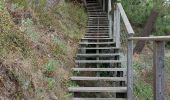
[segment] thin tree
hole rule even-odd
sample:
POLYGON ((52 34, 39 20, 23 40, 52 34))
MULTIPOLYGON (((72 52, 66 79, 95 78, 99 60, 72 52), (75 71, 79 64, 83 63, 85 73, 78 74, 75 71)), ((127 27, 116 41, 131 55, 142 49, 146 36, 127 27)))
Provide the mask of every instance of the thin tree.
MULTIPOLYGON (((140 35, 141 37, 145 37, 150 35, 154 27, 154 25, 157 19, 160 12, 161 8, 163 4, 163 1, 161 0, 155 0, 153 1, 154 5, 150 15, 147 20, 145 24, 145 26, 141 34, 140 35)), ((145 41, 138 41, 135 48, 134 49, 134 54, 140 54, 142 51, 145 45, 145 41)))

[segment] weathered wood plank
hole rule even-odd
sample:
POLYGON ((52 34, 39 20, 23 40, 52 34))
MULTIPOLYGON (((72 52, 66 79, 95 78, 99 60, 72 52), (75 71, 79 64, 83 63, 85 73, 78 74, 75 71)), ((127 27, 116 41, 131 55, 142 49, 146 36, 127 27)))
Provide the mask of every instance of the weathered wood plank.
POLYGON ((93 71, 91 72, 100 71, 102 72, 103 71, 126 71, 128 69, 124 68, 74 68, 71 70, 76 71, 93 71))
POLYGON ((112 38, 112 25, 113 27, 112 22, 112 17, 111 13, 112 7, 111 0, 108 0, 108 14, 109 26, 109 30, 110 38, 112 38))
POLYGON ((120 12, 118 7, 117 5, 114 11, 114 41, 116 42, 116 46, 119 47, 120 47, 120 12))
POLYGON ((159 41, 170 41, 170 36, 153 36, 149 37, 130 37, 129 40, 139 40, 152 41, 156 41, 154 40, 159 41))
MULTIPOLYGON (((128 89, 127 94, 128 100, 133 100, 133 41, 132 40, 128 40, 128 49, 127 62, 128 60, 127 64, 128 68, 127 66, 127 75, 128 83, 127 81, 128 85, 128 89)), ((131 37, 130 35, 129 37, 131 37)))
POLYGON ((127 87, 71 87, 70 86, 69 91, 74 92, 110 92, 119 93, 123 93, 127 92, 127 87))
POLYGON ((134 34, 134 31, 132 27, 126 14, 123 8, 121 3, 117 3, 117 5, 119 9, 121 15, 124 23, 127 30, 128 34, 134 34))
POLYGON ((78 76, 71 77, 71 80, 78 81, 100 81, 98 80, 103 81, 126 81, 126 78, 124 77, 91 77, 79 76, 78 76))
POLYGON ((165 49, 165 43, 162 41, 155 41, 154 44, 154 56, 153 54, 154 62, 154 69, 153 67, 154 71, 154 92, 153 90, 154 94, 154 100, 165 100, 165 81, 164 77, 165 71, 165 66, 164 62, 165 54, 164 55, 165 49))
POLYGON ((126 100, 128 99, 122 98, 73 98, 73 100, 126 100))

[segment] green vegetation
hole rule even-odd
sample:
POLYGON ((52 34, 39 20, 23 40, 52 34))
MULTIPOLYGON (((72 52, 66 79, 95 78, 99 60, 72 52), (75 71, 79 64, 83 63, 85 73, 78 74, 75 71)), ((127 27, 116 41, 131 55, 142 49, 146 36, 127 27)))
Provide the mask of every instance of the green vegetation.
POLYGON ((149 58, 151 55, 148 55, 149 57, 145 56, 145 54, 141 54, 143 55, 137 56, 135 57, 134 66, 133 64, 134 68, 134 96, 135 96, 134 98, 142 100, 140 99, 144 99, 153 100, 152 84, 153 76, 152 69, 151 65, 152 67, 152 59, 149 58))
POLYGON ((57 71, 57 66, 59 66, 57 61, 51 60, 49 60, 47 64, 45 66, 45 74, 48 76, 52 74, 56 71, 57 71))
MULTIPOLYGON (((127 14, 129 19, 133 26, 136 32, 137 33, 141 33, 141 32, 144 27, 145 22, 146 24, 147 19, 151 12, 154 6, 155 1, 153 0, 142 0, 144 1, 138 0, 121 0, 121 4, 122 3, 125 10, 127 14)), ((152 34, 155 35, 169 35, 170 24, 169 24, 170 19, 169 15, 170 16, 169 12, 170 6, 162 3, 163 1, 161 0, 157 0, 160 1, 159 5, 161 5, 161 7, 159 11, 160 13, 158 18, 156 22, 155 28, 152 34)), ((157 7, 158 9, 158 6, 157 7)))
POLYGON ((28 37, 29 36, 33 42, 38 42, 38 39, 41 37, 39 35, 34 28, 32 19, 24 19, 26 20, 22 20, 22 27, 20 27, 20 29, 21 31, 26 33, 28 37))
MULTIPOLYGON (((59 100, 68 100, 71 95, 67 93, 67 87, 75 83, 70 83, 69 78, 70 74, 70 70, 74 65, 73 58, 75 55, 78 41, 82 37, 85 30, 86 23, 87 19, 86 18, 87 16, 85 12, 83 7, 79 4, 75 4, 71 2, 60 2, 51 8, 47 8, 45 0, 41 0, 37 6, 33 0, 9 0, 9 2, 5 2, 1 0, 0 3, 0 28, 1 32, 0 37, 0 62, 10 73, 5 75, 11 77, 11 72, 13 76, 12 80, 4 81, 5 84, 9 84, 6 82, 11 82, 11 86, 3 87, 7 90, 12 88, 18 87, 18 90, 13 89, 10 93, 2 96, 7 96, 15 94, 15 99, 18 100, 22 99, 23 97, 34 100, 39 100, 52 98, 56 98, 59 100), (15 85, 12 84, 14 79, 15 83, 14 81, 15 85), (8 11, 6 6, 4 5, 8 5, 8 11), (18 23, 14 22, 17 21, 18 23)), ((9 91, 3 91, 0 96, 4 93, 8 93, 9 91)), ((2 81, 0 76, 0 84, 2 84, 1 81, 2 81)))
MULTIPOLYGON (((135 31, 135 35, 137 35, 139 36, 142 32, 149 17, 153 9, 157 9, 155 10, 159 12, 159 14, 151 34, 149 35, 170 35, 170 12, 169 14, 170 5, 166 4, 165 4, 163 0, 155 0, 157 1, 151 0, 142 0, 144 1, 138 0, 121 0, 121 2, 133 27, 135 31)), ((152 89, 153 81, 153 73, 152 69, 153 67, 152 56, 153 51, 152 50, 153 44, 148 42, 146 43, 150 45, 146 45, 144 50, 143 51, 140 55, 134 55, 134 77, 135 75, 134 82, 134 98, 136 99, 143 100, 147 99, 149 100, 153 100, 153 93, 152 89)), ((122 44, 125 48, 127 45, 127 35, 125 30, 124 27, 120 30, 122 30, 122 37, 121 35, 122 40, 120 41, 124 42, 122 44)), ((166 75, 169 80, 169 75, 170 71, 169 66, 170 68, 169 62, 169 58, 166 58, 165 62, 166 64, 166 70, 168 74, 166 74, 166 75)))

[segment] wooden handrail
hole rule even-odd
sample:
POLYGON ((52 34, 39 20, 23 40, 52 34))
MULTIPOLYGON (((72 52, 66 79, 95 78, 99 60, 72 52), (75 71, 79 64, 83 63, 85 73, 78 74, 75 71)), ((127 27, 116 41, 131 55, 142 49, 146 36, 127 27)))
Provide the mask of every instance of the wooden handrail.
POLYGON ((128 34, 134 34, 135 33, 132 27, 126 14, 123 8, 121 3, 117 3, 118 8, 122 17, 124 23, 127 30, 128 34))
POLYGON ((170 36, 152 36, 150 37, 130 37, 129 40, 139 40, 152 41, 170 41, 170 36))
MULTIPOLYGON (((153 72, 154 80, 153 84, 154 100, 165 100, 165 76, 164 78, 165 74, 165 61, 164 63, 165 57, 165 42, 170 41, 170 36, 152 36, 148 37, 129 37, 128 40, 129 41, 128 48, 129 51, 128 56, 131 58, 127 60, 129 61, 127 62, 131 62, 127 64, 131 64, 133 63, 131 59, 132 59, 133 51, 133 46, 130 45, 133 44, 133 40, 151 41, 153 41, 154 44, 153 49, 154 47, 153 56, 153 72)), ((132 78, 129 78, 130 83, 134 82, 132 78)), ((132 77, 133 77, 133 74, 131 73, 127 73, 132 77)), ((130 91, 129 97, 131 98, 132 92, 130 91)), ((130 69, 127 71, 131 72, 132 68, 128 68, 130 69)), ((130 98, 129 100, 131 100, 130 98)))

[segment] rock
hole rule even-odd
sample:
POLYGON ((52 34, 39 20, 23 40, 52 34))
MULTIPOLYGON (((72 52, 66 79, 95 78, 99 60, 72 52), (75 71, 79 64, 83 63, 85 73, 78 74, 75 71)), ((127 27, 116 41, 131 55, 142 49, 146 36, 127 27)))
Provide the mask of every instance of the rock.
POLYGON ((49 96, 51 100, 59 100, 57 96, 53 93, 50 93, 50 96, 49 96))

